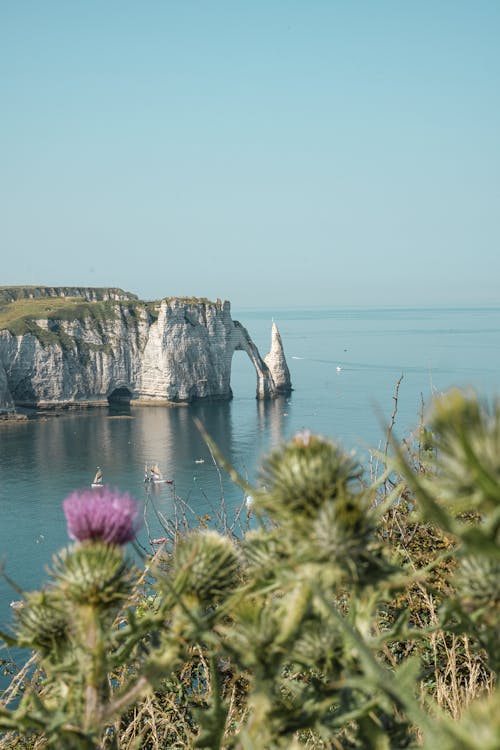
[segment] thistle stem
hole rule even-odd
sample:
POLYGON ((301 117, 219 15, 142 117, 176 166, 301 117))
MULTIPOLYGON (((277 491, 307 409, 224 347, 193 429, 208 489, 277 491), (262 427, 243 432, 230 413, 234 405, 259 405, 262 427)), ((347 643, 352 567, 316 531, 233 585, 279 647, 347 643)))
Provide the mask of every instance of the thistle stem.
POLYGON ((82 618, 85 628, 84 644, 85 650, 86 670, 85 705, 84 727, 85 731, 97 731, 100 725, 100 690, 103 683, 103 647, 100 629, 99 614, 97 609, 93 606, 82 607, 82 618))

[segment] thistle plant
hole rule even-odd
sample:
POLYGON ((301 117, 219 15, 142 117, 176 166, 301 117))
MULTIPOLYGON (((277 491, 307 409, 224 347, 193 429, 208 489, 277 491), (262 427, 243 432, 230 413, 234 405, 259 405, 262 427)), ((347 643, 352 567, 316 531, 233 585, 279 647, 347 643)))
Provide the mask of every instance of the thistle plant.
POLYGON ((471 395, 454 388, 448 395, 436 399, 430 422, 430 427, 433 437, 433 447, 438 460, 436 489, 439 488, 441 501, 445 503, 450 502, 456 512, 463 505, 467 511, 489 512, 498 508, 500 504, 500 409, 498 403, 493 403, 492 408, 471 395))
POLYGON ((338 500, 337 520, 347 528, 354 529, 360 518, 360 510, 355 501, 360 484, 362 469, 359 463, 335 444, 307 431, 298 433, 288 444, 272 453, 265 459, 261 475, 261 482, 266 489, 256 495, 256 510, 261 509, 269 514, 271 518, 281 523, 293 522, 294 518, 314 518, 318 510, 328 501, 338 500), (352 499, 352 504, 348 503, 348 498, 352 499))
MULTIPOLYGON (((264 462, 256 489, 228 469, 252 499, 253 528, 240 540, 207 528, 191 530, 147 559, 142 573, 124 557, 122 546, 133 539, 139 524, 138 507, 131 498, 112 491, 75 493, 63 503, 73 544, 54 557, 47 588, 27 595, 16 615, 16 643, 34 650, 43 679, 26 692, 17 708, 0 708, 0 727, 16 732, 0 748, 19 746, 32 731, 48 746, 74 748, 243 748, 247 750, 336 747, 343 750, 405 748, 488 750, 499 747, 500 696, 493 679, 500 662, 500 406, 487 407, 472 396, 455 392, 437 402, 420 434, 425 436, 425 469, 407 441, 384 454, 385 474, 369 485, 358 460, 335 443, 305 431, 271 453, 264 462), (453 718, 438 692, 448 685, 453 718)), ((228 466, 214 445, 210 445, 221 466, 228 466)))
POLYGON ((22 725, 45 729, 48 741, 55 746, 95 748, 102 728, 106 702, 109 696, 109 673, 113 663, 113 643, 111 626, 130 594, 137 575, 132 564, 124 557, 122 545, 134 539, 138 526, 138 504, 126 494, 105 488, 98 492, 73 492, 63 503, 69 535, 76 543, 54 556, 48 585, 43 591, 29 594, 15 610, 17 644, 37 650, 39 663, 44 673, 43 689, 40 695, 26 694, 11 719, 17 716, 22 725))
POLYGON ((24 602, 15 608, 17 623, 18 645, 37 650, 42 657, 56 662, 64 658, 64 653, 67 649, 69 638, 69 629, 70 625, 67 610, 62 601, 51 589, 38 592, 29 593, 24 602))
MULTIPOLYGON (((255 556, 251 546, 258 545, 261 555, 263 538, 276 547, 282 546, 281 553, 303 561, 316 569, 315 576, 329 576, 337 586, 341 583, 362 587, 368 585, 384 569, 383 575, 387 574, 374 533, 375 516, 370 511, 374 496, 373 491, 362 484, 362 467, 353 455, 345 452, 335 443, 305 431, 299 433, 286 445, 272 453, 264 462, 260 480, 264 489, 255 494, 254 510, 265 520, 261 533, 250 537, 246 552, 249 557, 255 556), (283 544, 288 545, 289 551, 285 551, 283 544)), ((268 559, 267 564, 270 569, 274 568, 268 559)))
POLYGON ((231 590, 235 588, 238 582, 239 559, 234 543, 229 539, 220 535, 216 531, 204 530, 199 532, 195 532, 180 540, 175 550, 172 569, 173 585, 176 591, 183 597, 189 597, 197 601, 202 607, 209 608, 223 601, 231 590))

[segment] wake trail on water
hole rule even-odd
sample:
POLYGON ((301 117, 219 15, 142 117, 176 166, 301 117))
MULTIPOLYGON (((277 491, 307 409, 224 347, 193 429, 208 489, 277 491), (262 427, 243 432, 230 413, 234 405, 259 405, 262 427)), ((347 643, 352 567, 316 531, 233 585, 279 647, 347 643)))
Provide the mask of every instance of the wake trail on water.
MULTIPOLYGON (((401 371, 407 373, 427 373, 429 370, 429 363, 422 365, 409 365, 407 366, 399 364, 383 364, 371 362, 351 362, 343 360, 333 360, 329 359, 292 356, 291 359, 317 363, 330 366, 341 367, 342 371, 371 371, 388 372, 401 371)), ((456 368, 445 368, 432 366, 432 372, 440 374, 456 373, 456 368)), ((470 367, 461 367, 459 371, 466 372, 474 372, 474 368, 470 367)))

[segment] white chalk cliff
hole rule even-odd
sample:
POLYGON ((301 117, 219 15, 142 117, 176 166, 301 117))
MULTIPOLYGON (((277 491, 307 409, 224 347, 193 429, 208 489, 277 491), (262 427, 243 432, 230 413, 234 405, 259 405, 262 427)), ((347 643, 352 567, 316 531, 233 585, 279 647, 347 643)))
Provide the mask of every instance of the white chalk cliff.
MULTIPOLYGON (((153 304, 132 299, 133 295, 119 299, 107 297, 106 315, 92 295, 79 294, 86 299, 86 307, 72 318, 67 314, 58 318, 55 313, 31 321, 22 335, 6 328, 0 329, 0 413, 13 413, 17 407, 49 407, 93 405, 120 400, 142 403, 149 402, 188 403, 200 399, 229 400, 232 396, 230 381, 232 357, 235 350, 246 350, 256 370, 257 379, 256 396, 261 400, 291 392, 291 382, 279 333, 273 324, 271 353, 262 359, 247 330, 231 317, 229 302, 168 298, 153 304)), ((67 297, 76 291, 64 289, 67 297)))

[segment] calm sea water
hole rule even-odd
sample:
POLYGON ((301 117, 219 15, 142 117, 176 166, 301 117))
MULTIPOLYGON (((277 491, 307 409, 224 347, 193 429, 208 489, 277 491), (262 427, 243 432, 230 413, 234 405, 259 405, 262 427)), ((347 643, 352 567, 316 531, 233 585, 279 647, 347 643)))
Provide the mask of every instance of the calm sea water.
MULTIPOLYGON (((258 467, 264 454, 300 429, 307 428, 341 442, 347 449, 357 447, 361 460, 367 460, 367 449, 384 439, 383 425, 391 418, 395 383, 402 374, 395 433, 405 436, 418 422, 422 398, 428 404, 432 394, 454 386, 471 386, 482 395, 493 398, 500 390, 500 309, 348 309, 257 311, 233 309, 232 315, 246 326, 263 356, 269 350, 272 316, 279 326, 294 386, 292 397, 269 403, 255 401, 256 376, 249 359, 242 351, 234 354, 232 378, 234 397, 231 403, 205 404, 176 408, 154 407, 132 408, 129 416, 119 415, 104 408, 24 423, 0 425, 0 552, 7 574, 26 590, 39 587, 52 554, 68 541, 60 503, 71 490, 89 485, 97 464, 104 468, 105 482, 145 500, 143 473, 145 461, 156 460, 166 476, 175 480, 175 492, 188 501, 195 514, 212 513, 223 493, 229 513, 242 504, 242 492, 224 475, 220 477, 192 419, 198 416, 230 462, 253 482, 256 478, 258 467)), ((10 601, 20 597, 0 578, 0 628, 5 628, 11 616, 10 601)), ((153 497, 157 508, 167 516, 173 511, 173 485, 164 485, 153 497)), ((150 519, 153 536, 162 532, 154 518, 150 519)))

